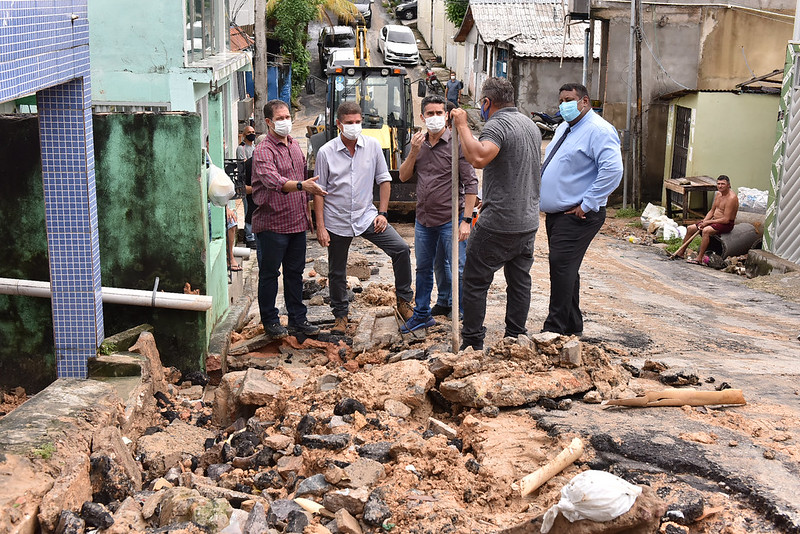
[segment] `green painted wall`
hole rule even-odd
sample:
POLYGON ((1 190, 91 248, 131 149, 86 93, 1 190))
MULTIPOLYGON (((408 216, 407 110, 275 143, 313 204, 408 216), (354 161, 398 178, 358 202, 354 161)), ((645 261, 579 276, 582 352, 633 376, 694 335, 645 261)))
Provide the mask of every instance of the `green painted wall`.
POLYGON ((744 186, 768 191, 775 125, 779 104, 779 95, 715 93, 698 93, 694 132, 692 142, 693 153, 691 163, 692 175, 708 175, 714 177, 724 173, 731 178, 733 189, 744 186))
POLYGON ((171 111, 195 111, 195 97, 193 83, 201 83, 208 87, 210 79, 210 71, 203 69, 187 69, 183 67, 184 27, 183 2, 178 0, 164 1, 158 0, 131 2, 119 2, 115 0, 91 0, 88 7, 90 34, 90 58, 92 70, 92 97, 94 101, 135 102, 171 102, 171 111))
MULTIPOLYGON (((102 280, 104 286, 151 290, 157 275, 160 290, 182 293, 186 282, 203 294, 214 295, 214 308, 206 313, 115 305, 104 305, 105 331, 110 335, 145 322, 153 324, 163 363, 186 370, 202 368, 211 329, 228 308, 225 242, 222 238, 209 241, 206 178, 199 132, 201 118, 193 113, 168 113, 160 114, 95 114, 94 121, 96 180, 102 280)), ((7 261, 0 262, 0 277, 49 281, 37 116, 0 116, 0 138, 8 141, 0 144, 0 222, 9 230, 7 239, 0 240, 0 250, 7 261)), ((20 384, 37 390, 55 379, 50 299, 0 295, 0 385, 20 384)))
MULTIPOLYGON (((6 229, 4 237, 0 242, 0 277, 49 281, 49 271, 38 125, 36 115, 0 116, 0 169, 4 169, 0 176, 0 226, 6 229)), ((38 391, 56 379, 51 303, 50 299, 19 296, 0 295, 0 385, 14 386, 23 385, 29 390, 38 391)))
MULTIPOLYGON (((779 95, 751 94, 738 94, 719 92, 700 92, 686 95, 672 101, 667 124, 668 131, 665 161, 664 177, 671 175, 675 122, 675 106, 683 106, 694 110, 689 145, 691 150, 686 172, 687 176, 707 175, 714 177, 724 173, 730 177, 733 188, 745 187, 770 190, 770 171, 774 146, 775 124, 779 103, 779 95)), ((692 200, 693 207, 699 206, 701 202, 692 200)))

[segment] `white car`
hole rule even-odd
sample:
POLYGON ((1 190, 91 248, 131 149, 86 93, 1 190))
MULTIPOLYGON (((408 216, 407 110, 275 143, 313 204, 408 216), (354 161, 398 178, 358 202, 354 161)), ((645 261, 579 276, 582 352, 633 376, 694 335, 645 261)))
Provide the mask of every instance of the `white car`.
POLYGON ((335 48, 330 50, 330 54, 328 60, 327 68, 331 68, 339 66, 353 66, 355 63, 355 56, 353 48, 335 48))
POLYGON ((415 65, 419 63, 419 52, 416 39, 411 29, 402 25, 385 25, 381 30, 378 42, 378 51, 383 53, 385 63, 398 63, 402 64, 415 65))

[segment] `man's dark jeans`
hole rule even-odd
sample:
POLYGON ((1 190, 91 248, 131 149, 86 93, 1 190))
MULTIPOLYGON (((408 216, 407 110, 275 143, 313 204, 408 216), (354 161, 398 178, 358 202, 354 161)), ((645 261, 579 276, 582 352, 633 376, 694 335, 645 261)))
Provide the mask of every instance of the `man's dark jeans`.
MULTIPOLYGON (((381 249, 391 258, 394 272, 396 296, 411 303, 413 296, 411 286, 412 278, 409 245, 390 224, 384 232, 378 233, 374 232, 374 224, 371 224, 367 230, 359 236, 370 241, 381 249)), ((329 282, 332 312, 335 318, 348 316, 349 304, 347 297, 346 276, 348 252, 353 237, 341 236, 329 232, 330 242, 328 247, 329 273, 329 282)))
POLYGON ((589 245, 604 223, 607 212, 604 207, 597 212, 587 212, 584 220, 573 214, 557 213, 547 213, 546 218, 546 227, 549 249, 549 261, 551 290, 548 315, 542 330, 564 334, 575 334, 583 331, 583 321, 580 309, 580 282, 579 269, 589 245))
POLYGON ((264 325, 279 323, 278 310, 275 305, 278 288, 278 277, 283 266, 283 275, 284 297, 290 325, 299 325, 307 320, 307 307, 302 303, 303 276, 306 254, 306 232, 283 234, 267 231, 258 232, 257 237, 262 254, 259 263, 259 278, 258 297, 261 320, 264 325))
POLYGON ((467 245, 466 261, 463 274, 463 285, 464 315, 461 335, 464 343, 474 346, 482 346, 486 331, 483 323, 485 318, 487 293, 496 271, 503 268, 507 284, 507 299, 505 321, 505 335, 515 337, 526 332, 525 325, 530 307, 531 287, 531 279, 530 270, 534 260, 533 256, 535 235, 536 231, 519 234, 509 234, 492 232, 482 228, 479 221, 472 232, 467 245))

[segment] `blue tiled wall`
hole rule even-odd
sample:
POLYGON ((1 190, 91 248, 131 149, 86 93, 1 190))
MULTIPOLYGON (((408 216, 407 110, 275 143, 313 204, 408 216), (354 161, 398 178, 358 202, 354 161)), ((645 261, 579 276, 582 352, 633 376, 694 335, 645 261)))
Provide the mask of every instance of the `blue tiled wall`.
POLYGON ((36 92, 38 106, 55 344, 58 376, 85 378, 87 374, 87 358, 94 355, 104 336, 95 186, 89 57, 89 31, 86 0, 0 0, 0 103, 36 92))

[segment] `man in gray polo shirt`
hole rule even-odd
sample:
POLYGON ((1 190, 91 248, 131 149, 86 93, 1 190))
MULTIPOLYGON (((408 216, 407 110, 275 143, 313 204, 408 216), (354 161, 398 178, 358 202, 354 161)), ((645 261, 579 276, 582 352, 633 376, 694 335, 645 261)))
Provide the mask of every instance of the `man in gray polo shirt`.
POLYGON ((451 110, 451 118, 458 131, 462 150, 467 160, 476 168, 484 169, 482 182, 483 202, 478 221, 469 239, 463 278, 464 318, 462 328, 462 350, 470 345, 476 349, 482 349, 486 331, 484 324, 487 292, 496 271, 503 267, 507 285, 507 298, 504 337, 516 337, 527 332, 525 325, 530 305, 531 280, 530 269, 532 265, 535 234, 539 224, 540 160, 541 135, 534 123, 514 107, 514 90, 510 82, 504 78, 492 78, 486 80, 482 86, 480 103, 482 117, 486 122, 479 139, 474 138, 467 123, 466 114, 462 109, 451 110))
POLYGON ((346 291, 346 270, 349 247, 354 237, 360 236, 372 242, 390 256, 393 266, 398 313, 407 321, 413 313, 410 303, 412 299, 410 247, 388 223, 387 214, 391 184, 391 178, 379 143, 376 139, 361 135, 362 109, 354 102, 343 102, 337 110, 337 127, 341 134, 321 147, 316 156, 315 174, 319 176, 318 185, 328 192, 327 196, 314 196, 314 205, 317 227, 317 239, 322 246, 328 247, 329 279, 331 305, 335 321, 333 331, 344 332, 347 326, 349 307, 346 291), (379 211, 373 204, 372 193, 374 183, 379 184, 379 211))

